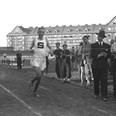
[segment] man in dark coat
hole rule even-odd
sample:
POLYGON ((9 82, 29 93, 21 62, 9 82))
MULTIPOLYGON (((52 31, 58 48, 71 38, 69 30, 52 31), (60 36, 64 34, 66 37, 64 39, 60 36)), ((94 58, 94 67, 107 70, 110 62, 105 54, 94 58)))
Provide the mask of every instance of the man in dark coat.
POLYGON ((105 36, 105 31, 103 30, 99 30, 99 33, 97 33, 98 37, 98 42, 92 44, 91 46, 91 50, 92 66, 92 70, 94 78, 94 91, 95 97, 98 97, 99 95, 99 84, 101 84, 101 90, 102 100, 106 102, 107 100, 107 82, 108 78, 107 80, 108 72, 108 63, 107 59, 110 58, 111 53, 110 49, 110 45, 104 42, 103 43, 103 39, 107 36, 105 36))
POLYGON ((17 67, 18 69, 22 69, 22 55, 20 51, 20 49, 16 55, 17 59, 17 67))
POLYGON ((56 58, 56 63, 55 68, 56 74, 58 79, 62 79, 62 49, 60 49, 60 43, 58 41, 56 44, 56 49, 54 50, 54 54, 56 58))

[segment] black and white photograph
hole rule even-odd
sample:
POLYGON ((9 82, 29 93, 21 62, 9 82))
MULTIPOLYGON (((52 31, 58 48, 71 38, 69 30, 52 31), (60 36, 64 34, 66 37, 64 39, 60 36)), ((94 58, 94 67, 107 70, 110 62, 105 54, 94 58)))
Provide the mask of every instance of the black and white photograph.
POLYGON ((0 116, 116 116, 116 45, 116 0, 0 0, 0 13, 1 17, 0 24, 0 116))

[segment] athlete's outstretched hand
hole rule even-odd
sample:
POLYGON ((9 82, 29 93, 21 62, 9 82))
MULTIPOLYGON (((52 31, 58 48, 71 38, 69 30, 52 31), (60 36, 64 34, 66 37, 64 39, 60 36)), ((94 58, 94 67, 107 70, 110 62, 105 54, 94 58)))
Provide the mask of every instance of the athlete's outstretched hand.
POLYGON ((29 52, 32 53, 35 51, 33 49, 29 49, 29 52))

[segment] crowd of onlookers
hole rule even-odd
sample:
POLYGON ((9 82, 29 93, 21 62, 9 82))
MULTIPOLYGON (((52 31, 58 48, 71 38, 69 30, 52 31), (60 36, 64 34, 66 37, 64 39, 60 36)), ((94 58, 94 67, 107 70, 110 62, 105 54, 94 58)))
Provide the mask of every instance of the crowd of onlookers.
POLYGON ((11 57, 13 58, 9 58, 5 52, 2 57, 1 64, 3 64, 4 66, 8 65, 6 66, 12 66, 16 65, 18 69, 22 69, 22 65, 24 65, 25 61, 25 59, 22 59, 22 54, 20 50, 17 52, 17 53, 15 58, 11 57))
POLYGON ((114 96, 116 99, 116 39, 112 39, 109 44, 108 44, 103 41, 105 37, 106 38, 104 30, 99 30, 99 33, 95 33, 98 35, 98 40, 94 43, 91 44, 89 41, 89 36, 87 35, 83 36, 82 39, 83 40, 80 44, 80 46, 76 50, 73 46, 71 50, 69 50, 67 44, 65 43, 64 42, 63 46, 60 46, 60 43, 56 43, 56 49, 54 50, 54 54, 56 57, 56 65, 55 67, 57 78, 63 80, 65 84, 65 82, 70 82, 71 76, 71 71, 72 69, 76 69, 78 72, 81 82, 81 84, 84 84, 85 81, 87 85, 91 85, 91 80, 94 80, 94 91, 95 97, 99 97, 100 91, 101 90, 101 94, 103 101, 107 101, 107 96, 108 78, 108 73, 110 73, 113 77, 113 84, 114 96), (62 49, 60 48, 62 47, 62 49), (101 88, 99 87, 101 86, 101 88))
POLYGON ((83 85, 85 80, 86 82, 87 80, 87 84, 90 85, 90 79, 93 77, 91 67, 90 50, 91 50, 90 48, 91 44, 89 42, 89 36, 83 36, 82 40, 84 41, 82 42, 81 42, 79 46, 75 48, 76 47, 72 46, 72 49, 68 49, 68 46, 65 42, 62 47, 61 45, 60 47, 60 43, 58 41, 56 44, 56 49, 53 51, 56 58, 56 63, 55 68, 56 74, 58 79, 64 80, 64 82, 69 82, 71 78, 71 71, 73 70, 78 71, 79 77, 80 75, 80 79, 83 85), (84 46, 86 43, 86 48, 84 48, 84 46))

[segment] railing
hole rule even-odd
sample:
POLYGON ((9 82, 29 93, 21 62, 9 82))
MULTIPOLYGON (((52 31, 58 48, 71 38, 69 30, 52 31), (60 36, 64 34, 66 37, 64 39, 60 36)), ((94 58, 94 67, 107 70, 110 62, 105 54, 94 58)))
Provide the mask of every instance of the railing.
MULTIPOLYGON (((10 66, 13 67, 17 66, 17 60, 4 59, 3 59, 0 61, 2 65, 6 66, 10 66)), ((26 65, 26 66, 30 65, 30 60, 28 59, 23 59, 22 62, 22 66, 26 65)))

